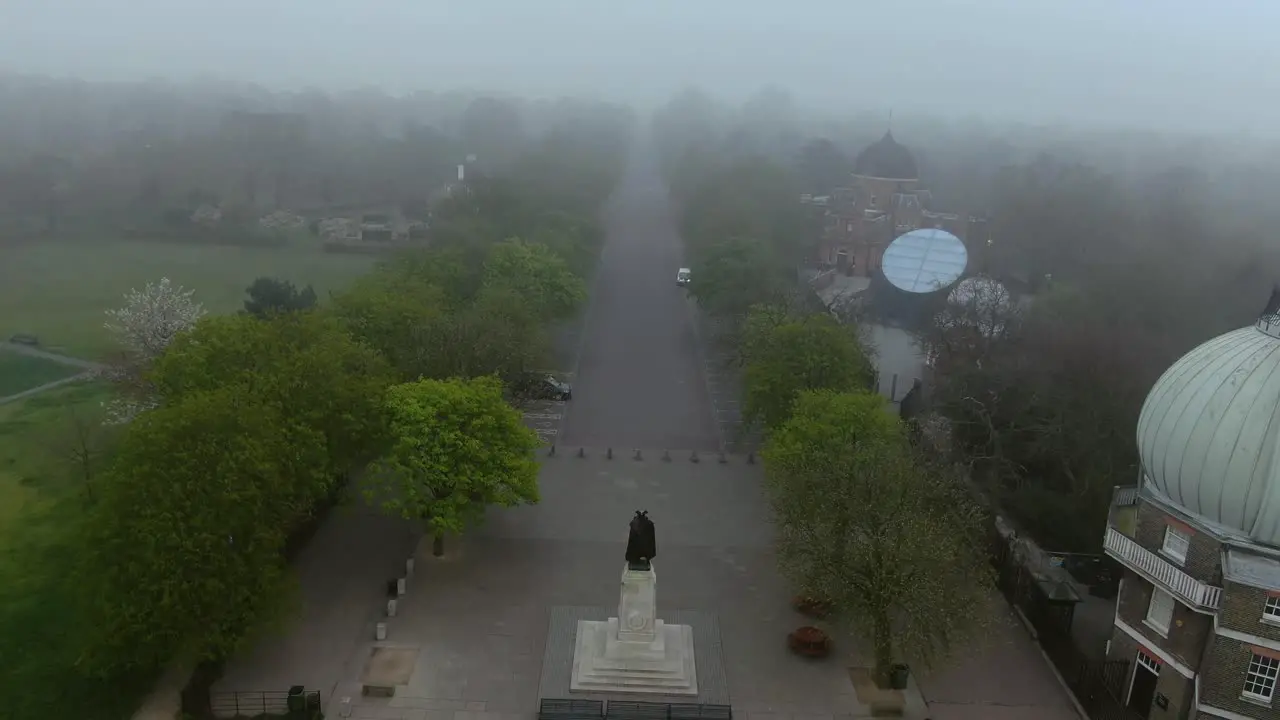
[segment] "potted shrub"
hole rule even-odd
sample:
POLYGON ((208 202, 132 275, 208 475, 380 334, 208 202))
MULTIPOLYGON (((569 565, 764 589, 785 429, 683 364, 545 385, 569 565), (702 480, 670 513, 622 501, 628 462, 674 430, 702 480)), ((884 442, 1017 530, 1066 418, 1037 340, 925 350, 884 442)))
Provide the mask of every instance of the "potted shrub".
POLYGON ((819 628, 811 626, 803 626, 790 633, 788 637, 789 648, 794 652, 805 657, 817 658, 826 657, 830 651, 830 640, 827 634, 819 628))

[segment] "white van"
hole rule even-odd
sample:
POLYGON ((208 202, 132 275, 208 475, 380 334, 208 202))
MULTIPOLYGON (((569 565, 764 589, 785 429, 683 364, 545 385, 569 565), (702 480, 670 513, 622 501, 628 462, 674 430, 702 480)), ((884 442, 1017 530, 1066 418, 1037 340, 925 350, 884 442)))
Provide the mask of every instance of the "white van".
POLYGON ((685 286, 689 284, 691 279, 691 270, 688 268, 679 268, 677 275, 677 284, 681 286, 685 286))

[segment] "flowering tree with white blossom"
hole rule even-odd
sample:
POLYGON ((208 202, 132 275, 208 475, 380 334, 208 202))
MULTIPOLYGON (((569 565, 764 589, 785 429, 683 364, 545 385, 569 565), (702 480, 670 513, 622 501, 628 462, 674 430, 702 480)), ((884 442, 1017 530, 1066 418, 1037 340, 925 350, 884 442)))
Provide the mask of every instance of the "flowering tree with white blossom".
POLYGON ((168 278, 163 278, 157 283, 148 283, 142 290, 134 289, 125 294, 125 305, 120 308, 106 311, 108 319, 104 326, 115 335, 125 349, 140 359, 151 361, 161 354, 177 334, 192 327, 205 313, 202 304, 193 301, 194 291, 172 284, 168 278))
POLYGON ((191 328, 206 312, 201 304, 193 300, 194 291, 175 285, 166 277, 156 283, 149 283, 141 290, 133 289, 126 293, 123 307, 106 311, 108 319, 104 325, 116 338, 123 352, 122 356, 103 371, 103 375, 123 390, 123 395, 108 404, 107 422, 117 424, 129 422, 139 413, 158 405, 159 400, 142 379, 143 372, 159 357, 178 334, 191 328))

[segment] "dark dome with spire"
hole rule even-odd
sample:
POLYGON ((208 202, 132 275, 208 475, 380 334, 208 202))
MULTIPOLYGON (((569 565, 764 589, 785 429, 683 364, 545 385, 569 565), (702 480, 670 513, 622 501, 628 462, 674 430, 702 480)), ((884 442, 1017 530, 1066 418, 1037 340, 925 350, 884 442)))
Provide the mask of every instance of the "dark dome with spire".
POLYGON ((881 139, 864 149, 855 159, 854 174, 864 176, 897 179, 918 179, 918 172, 915 160, 909 150, 893 138, 891 131, 887 131, 881 139))

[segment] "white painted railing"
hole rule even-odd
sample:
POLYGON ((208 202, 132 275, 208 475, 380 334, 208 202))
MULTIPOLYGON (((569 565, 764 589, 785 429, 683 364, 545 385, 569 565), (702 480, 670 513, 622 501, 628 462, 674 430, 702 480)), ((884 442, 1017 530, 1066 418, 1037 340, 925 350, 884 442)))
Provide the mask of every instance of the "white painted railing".
POLYGON ((1117 507, 1124 506, 1129 506, 1137 504, 1138 498, 1138 486, 1114 486, 1113 493, 1112 505, 1117 507))
POLYGON ((1220 605, 1222 589, 1202 582, 1187 574, 1159 555, 1143 547, 1135 541, 1114 528, 1108 527, 1104 540, 1104 551, 1125 565, 1160 585, 1193 607, 1215 611, 1220 605))

